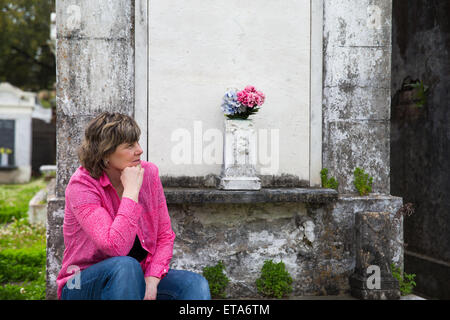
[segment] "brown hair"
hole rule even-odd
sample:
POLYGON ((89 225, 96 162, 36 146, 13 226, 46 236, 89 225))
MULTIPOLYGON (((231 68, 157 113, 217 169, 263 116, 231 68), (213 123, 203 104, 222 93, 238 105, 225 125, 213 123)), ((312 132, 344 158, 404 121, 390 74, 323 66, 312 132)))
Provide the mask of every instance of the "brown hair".
POLYGON ((78 150, 78 156, 81 164, 90 174, 94 179, 99 179, 103 172, 107 167, 104 160, 107 156, 113 153, 120 144, 125 143, 133 143, 138 141, 141 133, 140 129, 134 119, 127 115, 118 113, 103 112, 90 121, 85 130, 84 140, 78 150))

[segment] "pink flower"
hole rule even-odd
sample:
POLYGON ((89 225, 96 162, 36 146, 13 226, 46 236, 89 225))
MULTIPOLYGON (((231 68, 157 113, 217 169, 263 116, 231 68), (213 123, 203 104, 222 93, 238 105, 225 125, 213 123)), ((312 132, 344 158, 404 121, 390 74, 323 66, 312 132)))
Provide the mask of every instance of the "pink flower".
POLYGON ((254 86, 247 85, 245 89, 237 93, 237 97, 239 102, 244 105, 250 108, 254 108, 255 106, 259 106, 263 104, 265 100, 265 95, 261 92, 256 90, 254 86))

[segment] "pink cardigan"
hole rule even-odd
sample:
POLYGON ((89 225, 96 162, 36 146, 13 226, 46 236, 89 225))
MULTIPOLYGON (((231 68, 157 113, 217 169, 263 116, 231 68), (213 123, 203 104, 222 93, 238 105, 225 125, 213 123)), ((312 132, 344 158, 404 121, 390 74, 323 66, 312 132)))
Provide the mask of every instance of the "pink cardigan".
POLYGON ((86 169, 80 166, 70 179, 65 192, 65 212, 63 230, 65 247, 61 269, 56 279, 58 299, 61 299, 62 289, 69 278, 74 275, 74 269, 83 270, 94 264, 113 256, 126 256, 132 247, 137 233, 144 249, 149 252, 146 258, 140 263, 145 277, 152 276, 162 278, 168 271, 170 261, 172 257, 175 235, 172 229, 163 189, 160 179, 157 166, 151 162, 141 161, 141 165, 145 170, 144 178, 137 203, 126 197, 119 198, 108 177, 105 172, 98 180, 91 177, 86 169))

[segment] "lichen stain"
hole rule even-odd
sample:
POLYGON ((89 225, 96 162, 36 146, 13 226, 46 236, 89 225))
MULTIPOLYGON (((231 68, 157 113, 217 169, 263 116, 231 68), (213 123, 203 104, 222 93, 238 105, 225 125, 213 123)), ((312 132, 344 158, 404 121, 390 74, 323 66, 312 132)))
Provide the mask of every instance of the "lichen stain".
POLYGON ((338 19, 339 25, 339 31, 338 40, 339 40, 341 45, 344 46, 346 42, 347 28, 347 24, 345 20, 339 17, 338 19))

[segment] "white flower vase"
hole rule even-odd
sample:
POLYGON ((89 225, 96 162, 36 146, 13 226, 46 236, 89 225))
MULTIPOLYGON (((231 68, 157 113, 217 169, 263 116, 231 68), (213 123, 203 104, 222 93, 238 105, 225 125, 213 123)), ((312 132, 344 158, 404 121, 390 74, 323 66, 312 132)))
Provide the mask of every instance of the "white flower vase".
POLYGON ((1 166, 8 166, 8 154, 6 153, 2 153, 1 156, 1 166))
POLYGON ((225 125, 223 164, 220 180, 219 189, 228 190, 261 190, 261 185, 260 179, 256 176, 256 134, 253 122, 251 119, 242 120, 238 119, 226 119, 224 123, 225 125))

